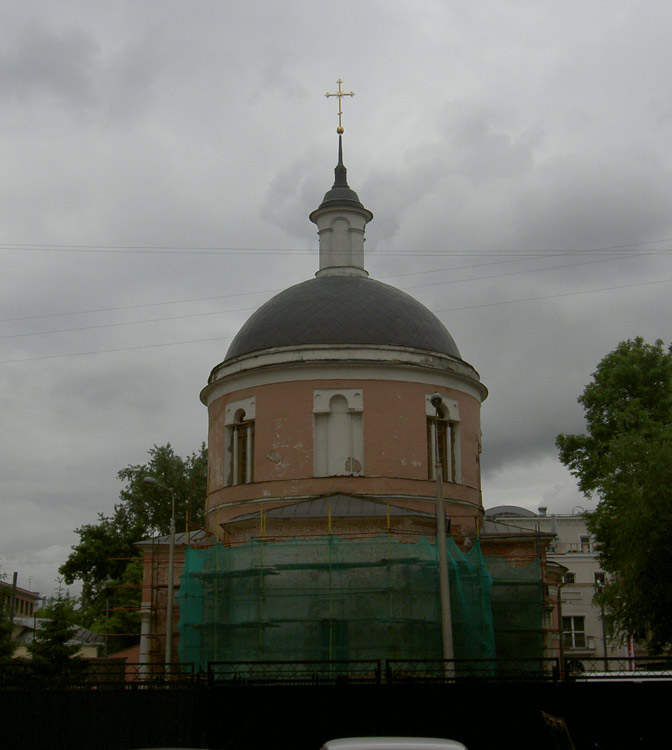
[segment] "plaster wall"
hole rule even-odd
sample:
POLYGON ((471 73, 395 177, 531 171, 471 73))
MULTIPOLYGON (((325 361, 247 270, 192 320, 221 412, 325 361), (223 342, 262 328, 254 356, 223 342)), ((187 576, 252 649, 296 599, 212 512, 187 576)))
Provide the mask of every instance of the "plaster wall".
MULTIPOLYGON (((421 499, 432 502, 435 495, 435 483, 429 480, 425 399, 436 388, 429 383, 357 378, 333 378, 318 380, 295 380, 262 384, 231 391, 210 402, 208 511, 231 504, 239 505, 264 499, 300 498, 337 492, 421 499), (320 389, 333 390, 357 389, 362 391, 363 408, 364 476, 315 477, 313 458, 314 431, 313 392, 320 389), (256 403, 254 465, 254 483, 227 486, 225 412, 228 403, 253 397, 256 403)), ((445 397, 459 402, 461 483, 446 483, 446 498, 463 503, 480 508, 480 400, 473 395, 439 385, 438 390, 445 397)), ((236 514, 245 512, 238 507, 236 514)))

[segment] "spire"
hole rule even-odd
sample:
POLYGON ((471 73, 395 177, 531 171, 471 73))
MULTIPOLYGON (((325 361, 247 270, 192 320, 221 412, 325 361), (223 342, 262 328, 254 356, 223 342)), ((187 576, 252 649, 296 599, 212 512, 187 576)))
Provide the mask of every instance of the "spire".
POLYGON ((338 97, 338 125, 336 129, 338 136, 338 162, 335 168, 335 180, 332 189, 325 194, 323 201, 318 210, 330 205, 349 205, 358 207, 366 211, 360 201, 355 191, 350 189, 347 182, 347 170, 343 162, 343 149, 342 138, 344 130, 342 123, 342 98, 347 96, 354 97, 354 91, 346 92, 342 91, 342 79, 337 79, 338 91, 334 93, 326 93, 324 97, 338 97))
POLYGON ((316 276, 332 275, 369 276, 364 267, 364 226, 373 218, 373 214, 362 205, 356 192, 349 187, 347 180, 347 170, 343 162, 343 153, 341 115, 341 96, 353 96, 354 92, 344 93, 341 89, 342 81, 338 80, 338 93, 325 96, 339 96, 338 161, 334 171, 334 183, 331 189, 326 193, 320 206, 310 214, 310 220, 318 225, 320 266, 316 276))
POLYGON ((343 162, 343 157, 342 134, 338 134, 339 141, 338 162, 334 170, 335 179, 332 188, 326 193, 318 210, 328 206, 353 206, 366 211, 361 202, 356 192, 350 188, 347 182, 347 170, 343 162))
POLYGON ((339 133, 339 142, 338 163, 335 169, 335 180, 333 188, 348 188, 347 179, 347 170, 343 163, 342 135, 339 133))

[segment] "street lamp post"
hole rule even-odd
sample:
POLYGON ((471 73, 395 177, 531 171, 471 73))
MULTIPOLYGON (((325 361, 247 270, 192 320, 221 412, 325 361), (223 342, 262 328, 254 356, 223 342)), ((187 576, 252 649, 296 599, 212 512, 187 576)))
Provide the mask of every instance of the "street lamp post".
MULTIPOLYGON (((436 419, 434 423, 436 502, 436 543, 438 550, 441 615, 442 633, 443 659, 451 661, 454 657, 448 565, 446 545, 446 523, 443 490, 443 468, 439 444, 438 421, 443 417, 442 410, 443 399, 439 393, 435 393, 429 398, 436 411, 436 419)), ((452 671, 449 665, 446 665, 446 675, 450 675, 452 671)))
MULTIPOLYGON (((604 600, 601 596, 600 601, 600 614, 602 638, 603 664, 605 673, 607 672, 609 663, 608 660, 607 639, 606 628, 606 616, 605 611, 604 600)), ((604 580, 596 580, 596 586, 603 595, 606 584, 604 580)))
POLYGON ((146 483, 155 485, 171 493, 171 513, 170 530, 169 557, 167 577, 167 601, 166 622, 165 660, 166 673, 172 661, 172 642, 173 628, 172 624, 173 614, 174 590, 174 562, 175 540, 175 500, 174 489, 166 486, 160 483, 152 477, 147 476, 142 480, 146 483))

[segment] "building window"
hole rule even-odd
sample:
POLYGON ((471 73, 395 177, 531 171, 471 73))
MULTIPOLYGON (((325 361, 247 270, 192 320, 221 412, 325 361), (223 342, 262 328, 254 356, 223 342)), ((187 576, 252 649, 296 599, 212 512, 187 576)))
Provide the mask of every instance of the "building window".
POLYGON ((605 573, 601 571, 595 571, 594 574, 594 582, 601 590, 606 584, 605 573))
POLYGON ((256 411, 254 397, 226 404, 225 421, 226 431, 225 444, 227 486, 254 482, 254 444, 256 411))
POLYGON ((566 584, 574 584, 575 582, 575 573, 573 572, 567 572, 563 577, 563 583, 566 584))
POLYGON ((577 649, 586 647, 585 616, 562 616, 563 642, 564 648, 573 648, 577 649))
POLYGON ((579 535, 579 549, 580 553, 588 554, 593 552, 591 539, 589 535, 579 535))
POLYGON ((246 420, 245 413, 241 412, 238 418, 238 422, 232 428, 234 433, 232 442, 234 471, 233 484, 249 483, 253 481, 253 460, 254 438, 254 421, 246 420))
POLYGON ((364 474, 363 437, 363 394, 361 389, 321 389, 313 391, 314 448, 314 476, 360 476, 364 474))
POLYGON ((442 468, 443 480, 450 482, 461 483, 461 459, 459 405, 456 399, 443 397, 439 410, 440 414, 431 402, 431 394, 426 394, 425 401, 427 447, 428 479, 436 480, 436 472, 437 454, 442 468))

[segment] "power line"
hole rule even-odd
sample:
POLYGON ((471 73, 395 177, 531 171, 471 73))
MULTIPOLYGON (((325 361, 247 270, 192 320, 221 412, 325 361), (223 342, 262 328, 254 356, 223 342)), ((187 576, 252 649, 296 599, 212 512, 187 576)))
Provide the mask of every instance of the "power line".
POLYGON ((505 305, 515 303, 544 300, 563 297, 617 290, 672 282, 672 278, 608 287, 547 295, 536 297, 523 298, 511 300, 468 306, 457 307, 434 311, 436 314, 448 312, 488 307, 505 305))
MULTIPOLYGON (((113 245, 16 243, 0 243, 0 250, 8 251, 63 252, 89 253, 148 254, 241 255, 312 255, 318 252, 317 248, 250 248, 215 246, 188 246, 113 245)), ((529 256, 531 252, 516 252, 504 250, 483 250, 454 251, 442 249, 434 251, 413 251, 375 250, 372 255, 387 256, 457 256, 490 255, 529 256)), ((641 247, 672 242, 672 237, 651 241, 613 245, 577 251, 566 250, 561 252, 599 252, 619 250, 631 250, 641 247)), ((671 248, 660 248, 660 252, 669 252, 671 248)), ((530 251, 537 254, 544 251, 530 251)))
POLYGON ((0 364, 16 363, 40 360, 85 356, 97 354, 117 353, 119 352, 175 346, 213 341, 230 340, 232 336, 226 337, 216 337, 190 340, 178 342, 170 342, 112 349, 50 355, 44 355, 12 360, 1 360, 0 364))
POLYGON ((439 285, 439 286, 451 284, 478 281, 537 272, 567 268, 573 268, 579 266, 608 262, 616 260, 629 259, 642 256, 620 256, 617 258, 610 258, 572 263, 533 269, 525 269, 486 276, 481 276, 464 279, 457 279, 440 282, 434 282, 427 284, 408 286, 404 289, 416 289, 439 285))
POLYGON ((56 317, 104 312, 109 312, 175 304, 220 300, 232 297, 245 296, 249 296, 259 294, 273 294, 282 290, 271 290, 233 293, 208 297, 195 298, 145 303, 115 307, 97 308, 83 310, 8 318, 0 319, 0 322, 13 322, 56 317))
MULTIPOLYGON (((262 294, 273 294, 283 291, 280 289, 232 293, 223 295, 144 303, 114 307, 94 308, 72 311, 25 316, 20 316, 0 319, 0 322, 13 322, 64 316, 119 311, 166 305, 218 300, 232 297, 262 294)), ((445 268, 402 273, 379 277, 380 280, 447 271, 477 268, 488 266, 522 262, 528 259, 508 259, 510 260, 495 261, 479 264, 470 264, 445 268)), ((533 260, 548 256, 538 256, 530 256, 533 260)), ((557 255, 567 255, 567 253, 558 253, 557 255)))
MULTIPOLYGON (((257 306, 199 313, 193 313, 155 318, 136 321, 123 321, 114 323, 98 324, 61 329, 0 335, 0 340, 19 338, 56 333, 76 332, 86 330, 100 329, 147 323, 202 317, 237 312, 256 310, 257 306)), ((525 269, 504 273, 466 279, 455 279, 405 287, 405 289, 413 289, 447 285, 458 283, 464 283, 544 271, 612 261, 621 259, 609 258, 547 267, 536 269, 525 269)), ((142 307, 146 305, 138 305, 119 309, 129 309, 133 307, 142 307)), ((239 293, 226 296, 240 296, 246 293, 239 293)), ((206 300, 219 299, 219 297, 212 298, 201 298, 206 300)))
MULTIPOLYGON (((539 301, 563 297, 596 293, 672 282, 672 278, 585 290, 547 295, 474 305, 449 308, 433 311, 436 314, 448 312, 482 308, 512 304, 522 302, 539 301)), ((10 360, 1 360, 0 364, 18 363, 32 361, 112 353, 131 351, 214 341, 229 340, 232 336, 214 337, 176 342, 170 342, 112 349, 50 355, 46 355, 10 360)))
POLYGON ((240 308, 234 310, 216 311, 201 313, 194 313, 135 321, 120 322, 76 327, 70 328, 45 331, 29 332, 5 335, 0 335, 0 340, 58 333, 72 332, 124 326, 183 319, 197 317, 201 317, 224 314, 231 312, 235 312, 256 310, 256 307, 240 308))
MULTIPOLYGON (((0 322, 15 322, 64 316, 128 310, 149 307, 218 300, 227 298, 261 294, 274 294, 283 290, 277 289, 233 293, 222 295, 145 303, 114 307, 96 308, 74 311, 15 317, 0 319, 0 322)), ((523 269, 512 272, 487 276, 481 276, 465 279, 454 279, 404 287, 405 290, 475 281, 549 270, 554 270, 597 263, 644 257, 655 254, 648 250, 645 255, 621 255, 614 257, 533 269, 523 269)), ((434 274, 443 272, 479 268, 488 266, 522 262, 526 260, 553 257, 566 257, 574 252, 564 252, 551 255, 538 255, 523 259, 511 259, 421 271, 417 271, 381 276, 379 280, 384 280, 431 273, 434 274)), ((101 325, 69 329, 3 336, 0 339, 55 332, 83 330, 87 328, 106 327, 101 325)), ((135 321, 108 325, 126 325, 136 322, 152 322, 151 321, 135 321)), ((235 312, 248 310, 253 308, 238 308, 227 312, 235 312)), ((171 317, 153 319, 159 321, 171 319, 171 317)), ((202 313, 203 316, 214 313, 202 313)), ((187 315, 174 317, 191 317, 187 315)), ((587 253, 593 251, 580 251, 587 253)))

